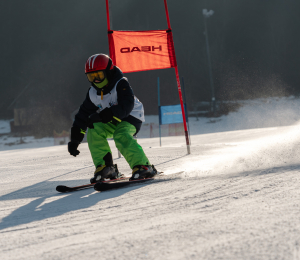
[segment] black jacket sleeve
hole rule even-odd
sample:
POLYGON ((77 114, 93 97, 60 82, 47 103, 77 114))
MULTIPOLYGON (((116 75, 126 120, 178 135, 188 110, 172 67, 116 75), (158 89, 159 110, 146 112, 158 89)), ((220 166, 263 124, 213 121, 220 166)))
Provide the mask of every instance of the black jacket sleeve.
POLYGON ((98 108, 95 104, 94 105, 90 99, 89 95, 89 91, 86 96, 86 98, 80 107, 79 111, 78 112, 75 116, 75 119, 73 123, 73 127, 79 128, 85 131, 86 131, 87 127, 87 124, 89 116, 94 113, 98 110, 98 108))
POLYGON ((110 108, 112 111, 114 116, 120 119, 126 118, 130 114, 133 109, 134 105, 134 93, 127 80, 122 80, 118 83, 117 88, 117 98, 118 104, 113 106, 110 108))

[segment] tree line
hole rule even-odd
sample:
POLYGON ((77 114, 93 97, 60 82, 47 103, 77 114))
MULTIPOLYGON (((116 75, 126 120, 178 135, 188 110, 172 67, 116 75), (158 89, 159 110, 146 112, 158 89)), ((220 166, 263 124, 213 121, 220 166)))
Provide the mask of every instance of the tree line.
MULTIPOLYGON (((217 100, 235 100, 269 96, 298 95, 300 90, 300 78, 299 74, 300 56, 299 48, 300 2, 295 0, 250 0, 191 0, 187 1, 169 0, 168 4, 180 77, 184 77, 188 104, 192 107, 199 101, 208 101, 212 98, 209 82, 202 9, 214 10, 214 15, 207 19, 208 32, 216 96, 217 100)), ((0 99, 0 117, 8 117, 12 115, 12 108, 35 107, 51 107, 68 115, 78 107, 84 99, 89 86, 84 73, 84 63, 89 56, 95 53, 108 53, 108 47, 105 2, 92 0, 83 1, 75 0, 29 1, 14 0, 0 2, 1 18, 0 66, 1 70, 0 99), (19 100, 10 106, 20 93, 19 100)), ((167 29, 163 0, 125 0, 119 1, 111 0, 112 29, 117 30, 144 30, 167 29)), ((161 105, 179 104, 175 75, 173 69, 126 74, 135 93, 144 104, 146 114, 157 114, 157 77, 161 78, 161 105)))

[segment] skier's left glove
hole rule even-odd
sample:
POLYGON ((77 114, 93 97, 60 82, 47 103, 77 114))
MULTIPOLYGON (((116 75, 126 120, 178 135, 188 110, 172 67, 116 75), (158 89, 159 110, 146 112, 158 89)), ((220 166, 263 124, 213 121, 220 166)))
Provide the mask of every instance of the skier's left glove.
POLYGON ((93 123, 101 122, 103 123, 107 123, 113 120, 113 114, 110 108, 105 108, 99 113, 95 113, 91 114, 88 120, 88 127, 92 129, 94 128, 93 123))
POLYGON ((111 109, 110 108, 106 108, 102 110, 99 114, 101 118, 103 123, 107 123, 111 121, 112 121, 113 118, 113 114, 111 109))

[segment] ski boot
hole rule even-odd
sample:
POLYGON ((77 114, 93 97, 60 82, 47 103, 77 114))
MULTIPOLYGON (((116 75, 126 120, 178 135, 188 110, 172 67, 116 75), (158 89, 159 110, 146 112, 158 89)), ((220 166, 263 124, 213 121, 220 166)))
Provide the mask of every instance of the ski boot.
POLYGON ((90 183, 95 183, 100 181, 104 181, 105 179, 109 179, 111 180, 123 177, 123 175, 119 172, 116 164, 112 166, 101 165, 97 166, 97 167, 94 173, 94 177, 90 179, 90 183))
POLYGON ((130 181, 135 180, 150 178, 154 177, 157 173, 157 171, 154 166, 155 165, 139 165, 134 167, 133 168, 132 173, 132 177, 129 179, 130 181))

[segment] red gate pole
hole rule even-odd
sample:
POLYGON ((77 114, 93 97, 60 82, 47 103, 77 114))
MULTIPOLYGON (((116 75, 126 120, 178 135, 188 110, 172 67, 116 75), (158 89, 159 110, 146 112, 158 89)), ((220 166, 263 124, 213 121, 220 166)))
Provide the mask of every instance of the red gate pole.
MULTIPOLYGON (((107 28, 108 34, 112 32, 110 26, 110 21, 109 6, 109 0, 106 0, 106 6, 107 22, 107 28)), ((111 48, 110 39, 109 41, 110 37, 108 36, 109 43, 109 47, 110 57, 113 58, 111 48)), ((119 150, 118 151, 118 158, 121 158, 122 156, 119 150)))
POLYGON ((113 40, 112 34, 113 32, 111 28, 110 16, 109 5, 110 0, 106 0, 106 7, 107 23, 107 27, 108 39, 109 51, 109 55, 113 62, 116 63, 115 56, 113 40))
MULTIPOLYGON (((185 111, 183 101, 181 88, 179 75, 177 63, 176 62, 175 71, 176 77, 178 89, 179 96, 181 107, 183 120, 185 133, 187 149, 188 154, 190 154, 190 145, 188 131, 186 121, 185 111)), ((166 14, 168 26, 168 28, 171 32, 172 35, 172 30, 171 28, 170 21, 167 4, 167 0, 164 0, 166 14)), ((174 42, 173 44, 173 50, 174 48, 174 42)))
POLYGON ((107 21, 107 30, 110 31, 111 30, 110 27, 110 22, 109 9, 109 5, 108 0, 106 0, 106 7, 107 21))

